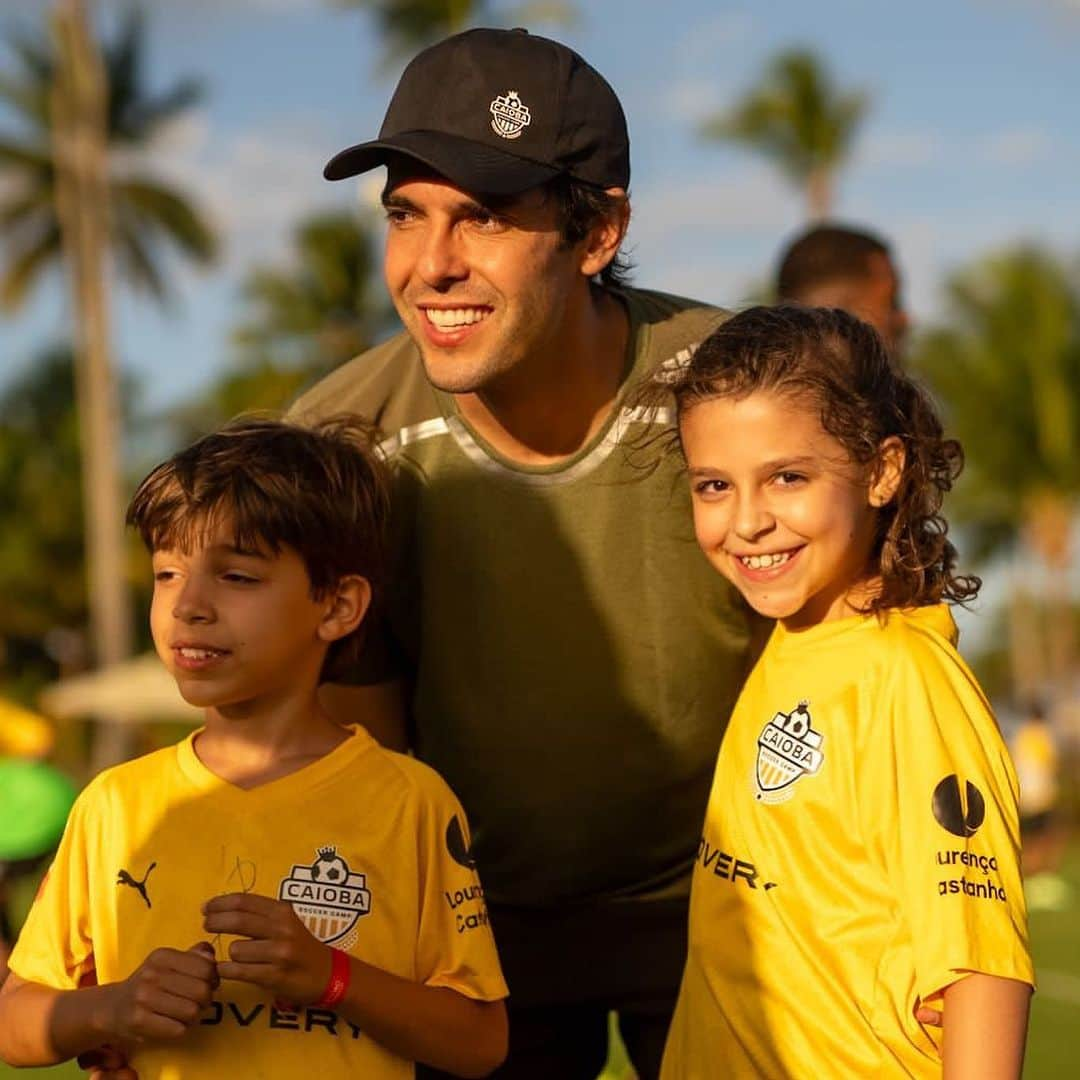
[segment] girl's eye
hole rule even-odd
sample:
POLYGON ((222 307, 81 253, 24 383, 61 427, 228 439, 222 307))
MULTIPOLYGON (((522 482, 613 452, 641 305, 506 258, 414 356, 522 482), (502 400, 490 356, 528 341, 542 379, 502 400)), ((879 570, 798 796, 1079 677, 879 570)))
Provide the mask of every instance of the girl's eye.
POLYGON ((154 572, 154 580, 157 582, 167 582, 171 580, 175 577, 175 572, 171 570, 160 570, 154 572))
POLYGON ((793 472, 779 472, 776 477, 777 481, 784 486, 791 486, 802 482, 806 479, 804 475, 793 472))
POLYGON ((717 479, 705 479, 697 482, 694 486, 695 493, 701 496, 717 495, 721 494, 727 490, 728 486, 725 481, 717 479))

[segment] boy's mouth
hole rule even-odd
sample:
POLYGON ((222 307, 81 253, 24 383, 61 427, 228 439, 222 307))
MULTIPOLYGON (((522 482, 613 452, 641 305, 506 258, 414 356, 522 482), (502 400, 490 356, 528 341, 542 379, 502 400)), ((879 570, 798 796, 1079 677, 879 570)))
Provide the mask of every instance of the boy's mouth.
POLYGON ((218 662, 230 654, 229 650, 203 645, 181 643, 172 646, 172 650, 178 666, 187 670, 201 670, 218 662))

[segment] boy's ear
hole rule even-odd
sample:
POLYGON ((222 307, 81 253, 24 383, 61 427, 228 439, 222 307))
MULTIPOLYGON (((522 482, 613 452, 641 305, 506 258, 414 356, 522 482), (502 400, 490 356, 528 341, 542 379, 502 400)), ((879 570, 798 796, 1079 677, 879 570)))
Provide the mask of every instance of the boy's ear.
POLYGON ((319 638, 328 643, 341 639, 354 631, 361 623, 370 606, 372 595, 372 589, 369 581, 361 575, 347 575, 340 580, 327 597, 328 607, 318 628, 319 638))
POLYGON ((900 485, 906 460, 906 453, 902 440, 896 436, 890 436, 881 443, 868 494, 869 505, 878 508, 886 506, 895 497, 900 485))
POLYGON ((583 275, 590 278, 600 273, 612 260, 617 254, 628 227, 630 218, 630 204, 625 190, 621 188, 611 188, 606 190, 606 194, 615 198, 616 203, 611 212, 595 225, 584 240, 583 244, 580 268, 583 275))

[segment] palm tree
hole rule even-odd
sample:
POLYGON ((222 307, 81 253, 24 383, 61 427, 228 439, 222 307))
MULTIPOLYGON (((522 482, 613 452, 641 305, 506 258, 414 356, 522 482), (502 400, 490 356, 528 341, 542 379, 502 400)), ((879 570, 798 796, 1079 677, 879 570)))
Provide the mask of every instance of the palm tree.
POLYGON ((827 217, 832 209, 835 175, 848 156, 853 139, 870 101, 866 95, 858 91, 839 92, 834 86, 821 58, 806 49, 791 49, 772 58, 760 83, 748 91, 731 109, 705 120, 701 133, 710 140, 736 142, 757 151, 773 161, 788 178, 805 191, 809 217, 813 220, 827 217))
POLYGON ((247 311, 233 333, 237 363, 212 390, 209 397, 184 408, 175 417, 184 436, 199 434, 242 410, 283 408, 307 385, 371 346, 374 340, 394 325, 394 312, 377 287, 377 258, 372 228, 353 212, 329 211, 303 221, 294 230, 292 257, 288 268, 266 267, 253 269, 242 288, 247 311))
MULTIPOLYGON (((193 80, 183 80, 161 93, 150 93, 145 84, 145 32, 139 9, 130 10, 115 39, 100 48, 105 83, 104 122, 108 155, 109 245, 127 281, 161 299, 168 293, 160 255, 169 246, 196 263, 210 263, 217 249, 213 230, 184 194, 149 173, 141 155, 169 123, 199 100, 201 90, 193 80)), ((4 263, 0 278, 0 303, 10 311, 24 301, 45 270, 62 259, 61 228, 57 206, 54 96, 61 60, 51 39, 17 28, 6 41, 15 61, 0 77, 0 97, 22 122, 20 133, 0 135, 0 174, 5 182, 0 192, 0 235, 4 244, 4 263)))
POLYGON ((993 257, 956 274, 947 285, 948 308, 946 324, 924 335, 913 359, 942 397, 951 430, 964 443, 967 465, 952 506, 955 514, 970 526, 976 556, 1023 551, 1026 580, 1019 582, 1014 597, 1014 670, 1021 693, 1057 686, 1072 672, 1073 622, 1067 587, 1073 521, 1080 496, 1080 279, 1075 271, 1047 252, 1025 246, 993 257), (1033 561, 1042 567, 1041 598, 1030 597, 1033 561))
MULTIPOLYGON (((91 32, 83 0, 57 0, 48 38, 16 31, 9 42, 20 71, 0 80, 0 93, 23 122, 19 135, 0 138, 0 174, 7 183, 0 207, 0 230, 7 252, 0 280, 0 302, 11 308, 22 302, 47 266, 61 262, 69 278, 73 312, 92 639, 98 664, 113 664, 131 652, 132 619, 126 579, 119 479, 119 397, 110 350, 107 255, 111 252, 127 279, 161 298, 166 291, 157 250, 166 243, 199 262, 209 261, 215 249, 212 232, 181 194, 145 174, 136 156, 169 119, 195 99, 195 86, 184 82, 165 95, 149 96, 144 88, 142 20, 133 7, 116 40, 102 49, 91 32)), ((107 723, 97 732, 95 766, 110 764, 127 754, 129 735, 107 723)))

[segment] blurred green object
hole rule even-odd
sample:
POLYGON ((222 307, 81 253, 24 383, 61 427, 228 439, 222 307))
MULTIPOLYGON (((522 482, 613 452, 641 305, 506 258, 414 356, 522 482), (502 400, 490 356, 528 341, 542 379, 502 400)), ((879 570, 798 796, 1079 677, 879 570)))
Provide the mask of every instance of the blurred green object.
POLYGON ((52 850, 59 841, 76 794, 75 787, 65 776, 43 763, 13 758, 0 758, 0 861, 17 862, 42 856, 52 850))

